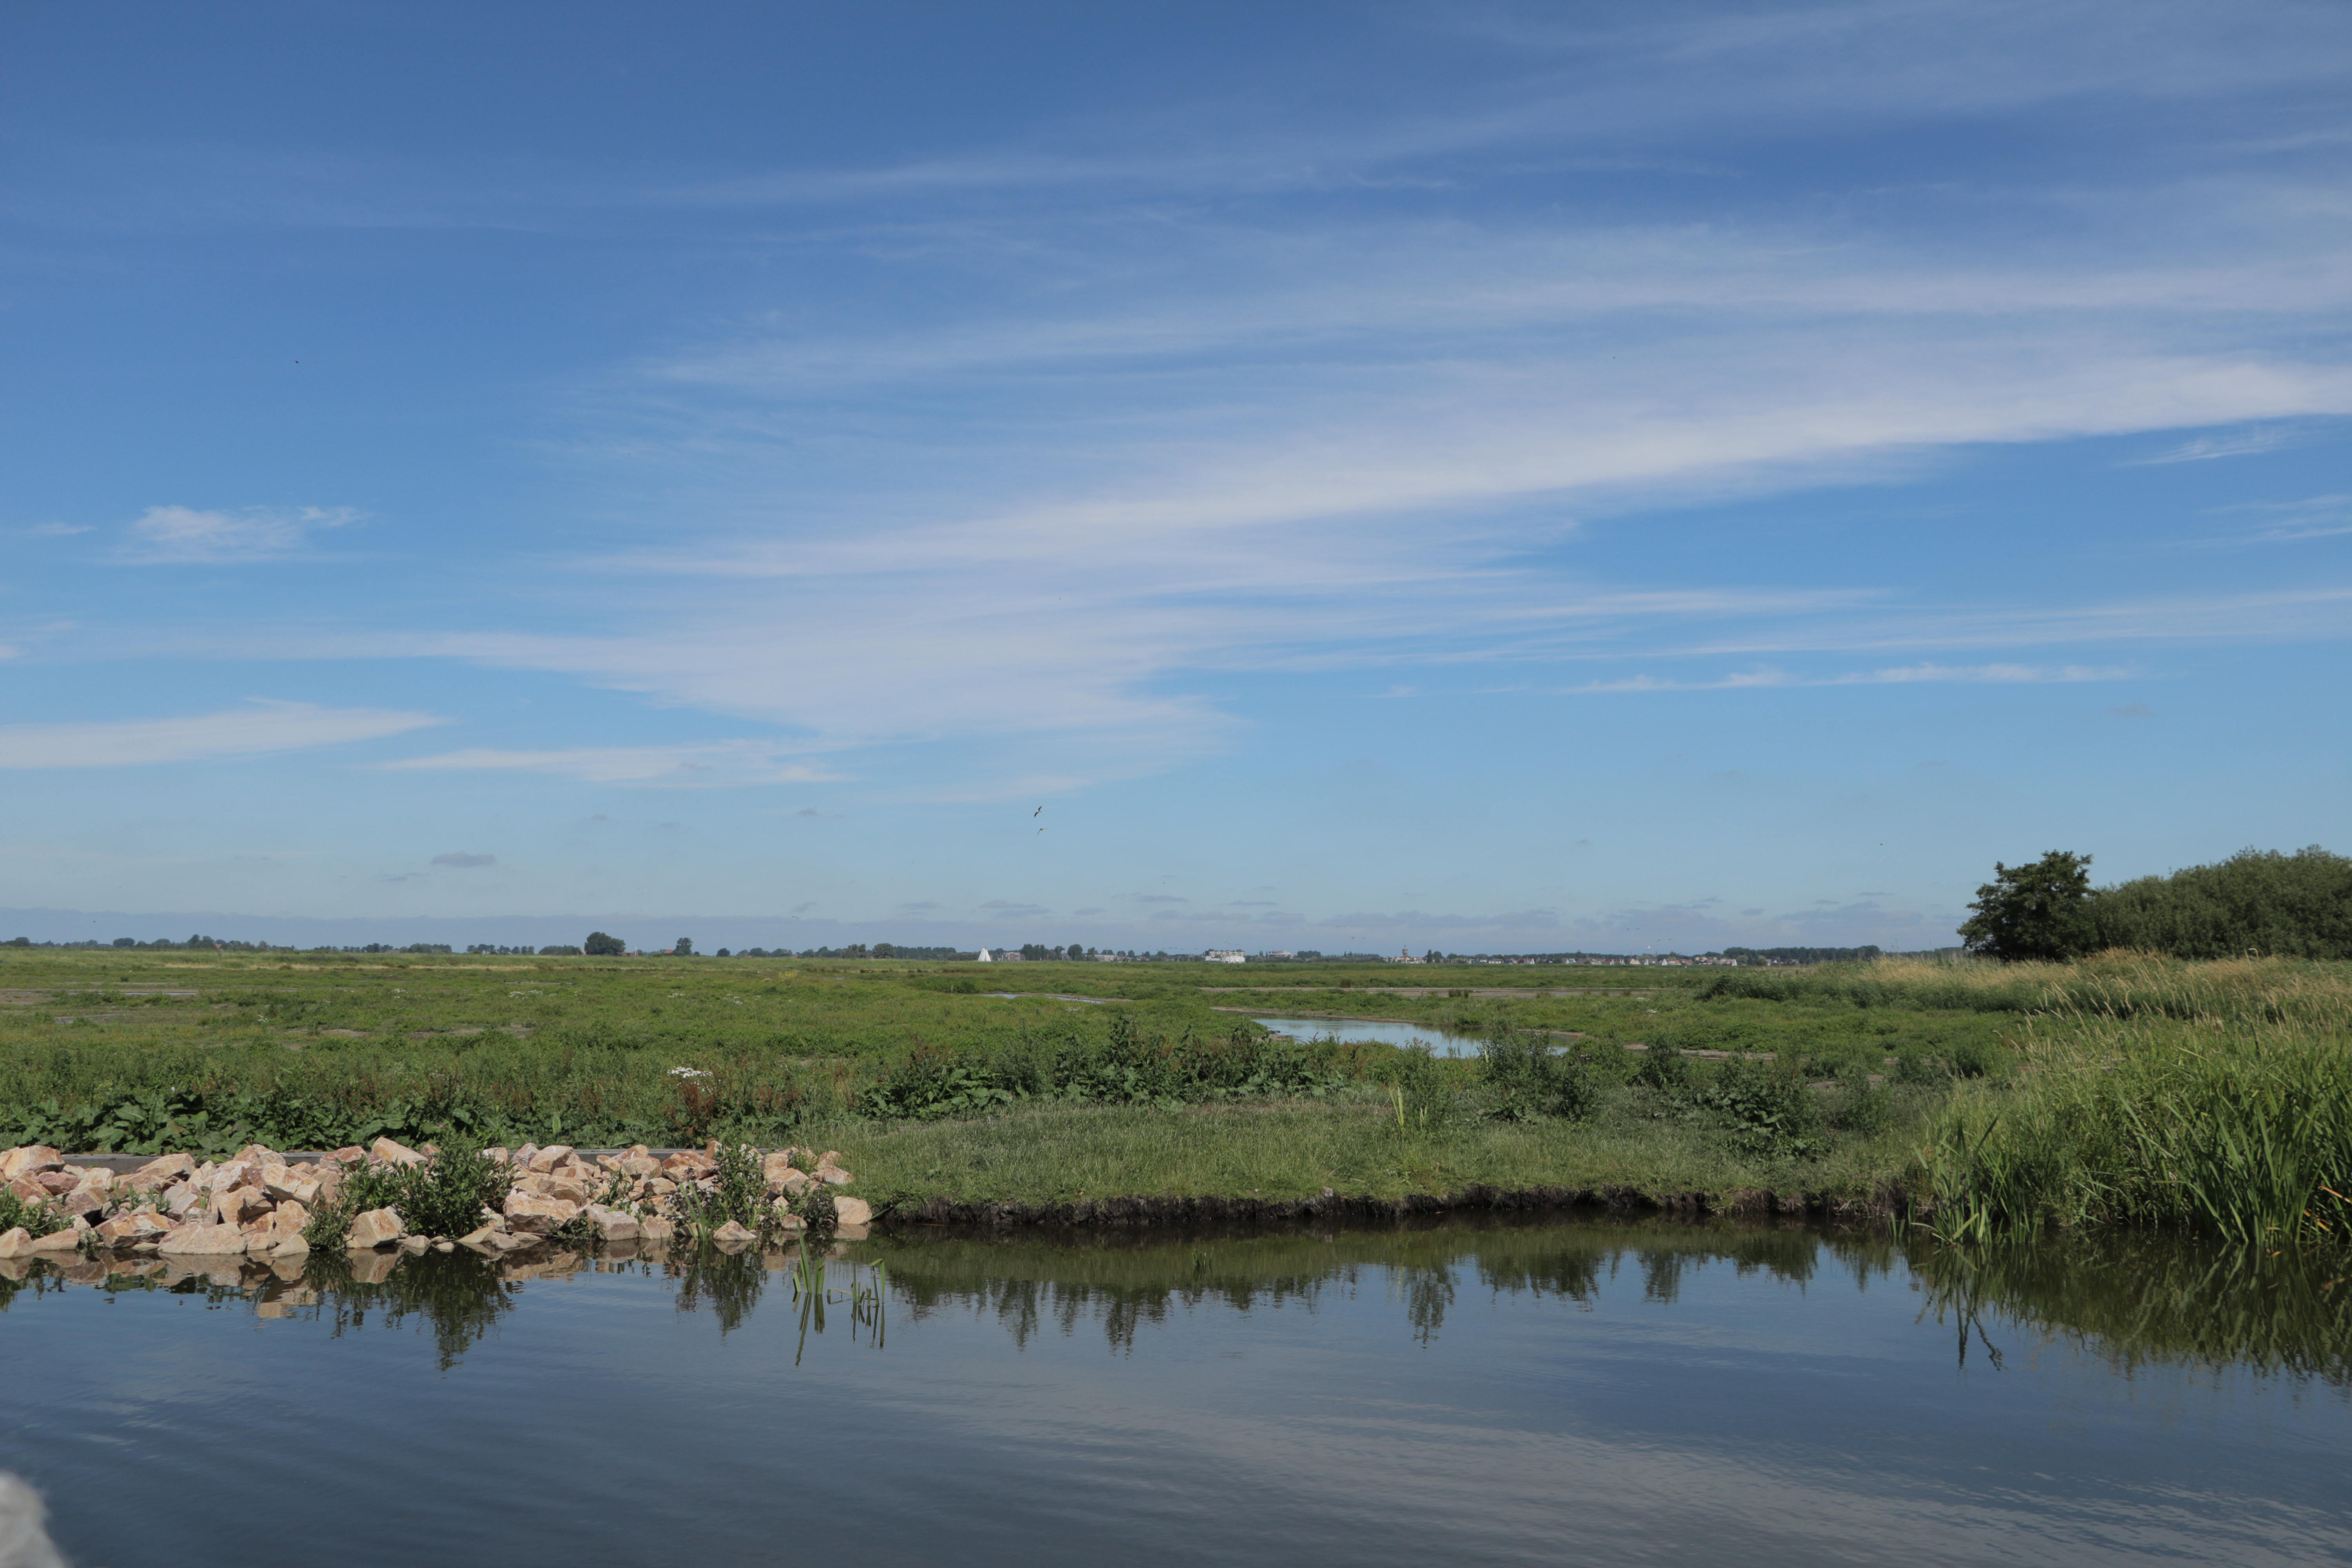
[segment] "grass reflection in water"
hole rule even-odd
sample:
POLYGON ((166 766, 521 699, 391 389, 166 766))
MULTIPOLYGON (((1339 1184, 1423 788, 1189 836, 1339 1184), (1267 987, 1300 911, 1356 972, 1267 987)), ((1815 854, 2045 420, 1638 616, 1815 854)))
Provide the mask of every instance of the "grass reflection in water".
POLYGON ((2093 1353, 2124 1374, 2147 1365, 2183 1363, 2309 1380, 2352 1391, 2352 1260, 2334 1252, 2302 1257, 2139 1233, 2101 1233, 1913 1249, 1909 1266, 1928 1294, 1929 1310, 1966 1338, 1989 1317, 2012 1326, 2039 1330, 2093 1353))
POLYGON ((1403 1332, 1433 1344, 1459 1303, 1475 1294, 1553 1299, 1590 1311, 1613 1290, 1670 1307, 1701 1271, 1725 1267, 1802 1286, 1843 1276, 1858 1286, 1901 1274, 1923 1291, 1922 1316, 1953 1328, 1965 1363, 1971 1342, 1998 1366, 2003 1344, 2025 1333, 2083 1347, 2122 1373, 2159 1363, 2229 1368, 2352 1389, 2352 1285, 2339 1255, 2273 1256, 2154 1234, 2081 1234, 1964 1246, 1852 1232, 1726 1222, 1462 1220, 1408 1226, 1160 1234, 898 1236, 782 1251, 696 1249, 559 1253, 528 1264, 464 1253, 314 1258, 304 1268, 222 1259, 203 1266, 68 1262, 0 1265, 0 1311, 16 1296, 84 1286, 110 1291, 167 1290, 268 1317, 325 1321, 335 1333, 415 1326, 431 1333, 444 1370, 526 1303, 531 1282, 583 1274, 634 1273, 671 1281, 679 1314, 709 1313, 723 1336, 743 1327, 772 1287, 782 1286, 799 1321, 801 1348, 845 1307, 852 1340, 881 1350, 888 1310, 914 1322, 951 1311, 994 1319, 1020 1348, 1045 1332, 1098 1331, 1115 1354, 1132 1352, 1139 1331, 1182 1312, 1316 1307, 1328 1295, 1394 1300, 1403 1332))

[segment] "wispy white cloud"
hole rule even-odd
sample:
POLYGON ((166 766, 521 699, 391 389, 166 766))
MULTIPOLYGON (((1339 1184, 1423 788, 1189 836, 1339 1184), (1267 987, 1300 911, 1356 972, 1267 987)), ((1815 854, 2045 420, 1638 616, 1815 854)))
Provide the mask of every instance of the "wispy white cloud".
POLYGON ((2246 503, 2221 510, 2226 512, 2267 519, 2260 525, 2233 532, 2185 542, 2187 547, 2210 549, 2271 543, 2286 543, 2352 534, 2352 494, 2334 493, 2279 503, 2246 503))
POLYGON ((739 740, 703 743, 629 747, 587 747, 530 751, 479 748, 374 763, 383 771, 480 771, 540 773, 594 783, 702 787, 834 780, 841 776, 811 763, 787 760, 789 753, 772 742, 739 740))
POLYGON ((2156 466, 2254 455, 2273 451, 2293 443, 2296 437, 2292 432, 2278 430, 2260 430, 2249 432, 2196 437, 2157 454, 2133 460, 2124 466, 2156 466))
POLYGON ((252 708, 182 718, 0 726, 0 770, 131 766, 310 749, 386 737, 444 722, 432 714, 369 709, 327 709, 308 703, 257 701, 252 708))
MULTIPOLYGON (((2263 94, 2346 77, 2343 16, 2294 0, 2250 23, 2237 7, 1905 1, 1769 8, 1424 16, 1410 25, 1481 35, 1500 47, 1473 96, 1420 86, 1408 111, 1320 122, 1286 111, 1179 140, 1140 110, 1092 134, 921 154, 879 168, 704 169, 674 180, 560 178, 498 203, 574 216, 662 206, 714 225, 762 206, 834 208, 787 242, 795 257, 855 258, 881 305, 815 287, 581 390, 564 461, 615 481, 609 508, 660 546, 557 562, 577 613, 554 633, 485 618, 472 633, 308 638, 307 644, 546 671, 800 733, 805 751, 758 742, 455 752, 400 767, 525 771, 620 784, 753 783, 819 778, 810 751, 957 740, 999 749, 922 791, 929 799, 996 799, 1148 772, 1231 742, 1229 676, 1581 658, 1906 661, 1860 671, 1642 676, 1582 690, 2111 679, 2117 671, 2048 652, 2070 644, 2342 635, 2342 595, 2329 587, 2104 603, 1957 604, 1923 584, 1811 588, 1711 587, 1707 563, 1661 551, 1656 588, 1596 580, 1571 552, 1582 519, 1909 473, 1969 447, 2195 431, 2153 462, 2248 454, 2285 439, 2284 422, 2352 415, 2352 363, 2309 323, 2352 310, 2352 217, 2325 171, 2169 160, 2158 176, 1852 192, 1840 203, 1734 196, 1759 178, 1741 124, 1808 136, 1869 120, 2263 94), (1493 193, 1538 171, 1675 162, 1722 174, 1725 195, 1642 223, 1516 197, 1427 208, 1251 203, 1249 195, 1465 180, 1493 193)), ((133 529, 147 560, 280 555, 351 514, 155 510, 133 529)))
POLYGON ((2136 671, 2116 667, 2064 666, 2050 667, 2007 664, 1954 666, 1919 665, 1809 676, 1770 668, 1735 673, 1713 679, 1693 679, 1639 676, 1591 682, 1563 689, 1570 694, 1759 689, 1846 686, 1939 684, 2039 684, 2106 681, 2129 678, 2136 671))
POLYGON ((2285 644, 2342 638, 2352 633, 2345 610, 2352 604, 2352 586, 2319 585, 2312 588, 2254 593, 2177 594, 2102 603, 2010 607, 1916 604, 1896 614, 1879 610, 1803 625, 1758 625, 1681 647, 1682 654, 1720 656, 2046 647, 2089 644, 2139 643, 2153 647, 2215 642, 2285 644))
POLYGON ((357 521, 360 513, 350 508, 251 508, 232 511, 170 505, 152 507, 131 524, 118 553, 125 560, 153 563, 235 562, 284 557, 299 552, 315 531, 346 526, 357 521))
POLYGON ((1667 121, 1720 124, 1763 121, 1776 129, 1911 118, 1926 114, 2006 112, 2037 103, 2103 99, 2190 100, 2345 79, 2352 28, 2336 7, 2291 0, 2249 22, 2244 12, 2221 5, 2147 5, 2122 15, 2093 0, 1827 0, 1785 6, 1702 11, 1638 7, 1618 14, 1449 8, 1439 26, 1486 36, 1554 65, 1553 83, 1590 89, 1557 112, 1586 120, 1617 112, 1649 129, 1667 121))

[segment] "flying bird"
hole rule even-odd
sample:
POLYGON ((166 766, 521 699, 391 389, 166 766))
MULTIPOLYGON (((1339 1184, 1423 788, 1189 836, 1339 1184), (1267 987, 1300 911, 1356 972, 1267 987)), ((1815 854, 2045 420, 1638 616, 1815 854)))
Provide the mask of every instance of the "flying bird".
POLYGON ((1043 806, 1041 805, 1033 812, 1033 818, 1042 815, 1043 806))

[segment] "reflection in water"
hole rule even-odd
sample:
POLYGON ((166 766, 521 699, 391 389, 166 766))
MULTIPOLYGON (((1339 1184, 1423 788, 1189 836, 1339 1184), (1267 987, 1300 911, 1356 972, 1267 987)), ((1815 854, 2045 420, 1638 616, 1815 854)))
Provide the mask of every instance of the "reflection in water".
POLYGON ((677 1283, 676 1306, 679 1312, 691 1314, 709 1307, 723 1336, 740 1327, 764 1292, 770 1271, 758 1255, 711 1248, 678 1249, 678 1261, 670 1268, 677 1283))
POLYGON ((2126 1374, 2147 1365, 2241 1366, 2258 1373, 2315 1381, 2352 1390, 2352 1258, 2336 1250, 2295 1257, 2128 1232, 1914 1250, 1908 1263, 1927 1291, 1930 1311, 1960 1331, 1962 1345, 1987 1316, 2051 1333, 2126 1374))
POLYGON ((325 1321, 338 1335, 371 1326, 429 1331, 446 1371, 517 1308, 530 1280, 630 1271, 670 1281, 678 1314, 709 1313, 722 1337, 742 1327, 772 1288, 785 1292, 806 1331, 824 1332, 826 1304, 850 1308, 851 1327, 878 1347, 885 1299, 915 1321, 951 1310, 996 1320, 1020 1350, 1047 1330, 1070 1337, 1091 1326, 1115 1352, 1132 1352, 1139 1331, 1204 1307, 1316 1309, 1329 1294, 1394 1301, 1402 1331, 1423 1347, 1437 1342, 1465 1292, 1561 1300, 1588 1311, 1631 1269, 1643 1302, 1671 1307, 1704 1271, 1721 1268, 1804 1287, 1829 1268, 1862 1288, 1902 1269, 1924 1294, 1921 1314, 1952 1329, 1962 1366, 1974 1355, 2000 1367, 2004 1340, 2024 1331, 2059 1339, 2125 1373, 2156 1363, 2231 1368, 2352 1388, 2352 1271, 2339 1254, 2265 1257, 2172 1237, 2087 1234, 1967 1247, 1898 1241, 1885 1234, 1722 1223, 1622 1222, 1461 1216, 1402 1227, 1149 1236, 914 1236, 835 1244, 813 1259, 801 1252, 614 1247, 596 1256, 560 1251, 528 1263, 469 1253, 329 1255, 273 1266, 236 1259, 0 1263, 0 1311, 16 1297, 79 1287, 199 1296, 213 1307, 249 1306, 257 1317, 325 1321))
POLYGON ((1763 1568, 1899 1561, 1921 1568, 2201 1563, 2266 1568, 2352 1559, 2341 1479, 2352 1458, 2346 1291, 2336 1272, 2138 1237, 2065 1237, 2008 1250, 1945 1249, 1802 1226, 1492 1217, 1382 1227, 1012 1237, 928 1231, 790 1252, 613 1249, 516 1262, 466 1255, 325 1257, 305 1269, 244 1263, 0 1265, 0 1461, 47 1492, 66 1550, 83 1562, 208 1561, 228 1539, 251 1568, 298 1568, 328 1540, 349 1568, 404 1568, 425 1531, 459 1531, 471 1556, 505 1562, 772 1563, 786 1529, 797 1553, 870 1563, 953 1562, 986 1568, 1321 1562, 1405 1568, 1440 1555, 1486 1563, 1730 1562, 1763 1568))
POLYGON ((1114 1350, 1131 1351, 1137 1329, 1212 1303, 1236 1310, 1296 1305, 1311 1311, 1328 1291, 1355 1298, 1370 1286, 1399 1303, 1405 1327, 1423 1345, 1438 1338, 1467 1280, 1489 1296, 1559 1297, 1588 1309, 1628 1265, 1638 1274, 1644 1300, 1671 1305, 1681 1294, 1686 1270, 1715 1263, 1801 1285, 1812 1279, 1826 1255, 1858 1277, 1886 1273, 1900 1256, 1883 1236, 1829 1236, 1813 1230, 1726 1225, 1455 1218, 1417 1226, 1199 1237, 1179 1242, 1115 1235, 1052 1240, 969 1237, 866 1244, 887 1248, 896 1296, 914 1319, 953 1308, 995 1316, 1023 1346, 1048 1321, 1067 1335, 1091 1318, 1114 1350))

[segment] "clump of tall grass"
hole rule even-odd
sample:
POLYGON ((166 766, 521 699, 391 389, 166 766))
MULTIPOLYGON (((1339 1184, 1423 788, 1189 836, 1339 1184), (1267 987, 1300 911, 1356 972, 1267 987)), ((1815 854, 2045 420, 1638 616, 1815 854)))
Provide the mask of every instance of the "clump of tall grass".
MULTIPOLYGON (((1919 1160, 1943 1236, 1980 1237, 2044 1224, 2110 1223, 2191 1226, 2245 1245, 2309 1244, 2352 1235, 2352 989, 2249 967, 2282 981, 2267 994, 2228 973, 2187 981, 2220 1009, 2201 1016, 2170 1016, 2183 991, 2164 992, 2165 1006, 2065 1007, 2033 1022, 2020 1040, 2021 1069, 2011 1082, 1965 1084, 1937 1119, 1919 1160)), ((2141 1005, 2150 998, 2124 976, 2115 999, 2141 1005)))
POLYGON ((1395 1130, 1400 1134, 1426 1134, 1441 1127, 1454 1116, 1460 1100, 1454 1079, 1427 1045, 1417 1043, 1395 1051, 1380 1068, 1374 1076, 1390 1101, 1395 1130))
POLYGON ((1801 970, 1734 970, 1710 980, 1696 993, 1699 1000, 1744 999, 1930 1011, 2025 1014, 2074 1011, 2122 1017, 2332 1019, 2352 1007, 2352 965, 2263 957, 2194 962, 2116 948, 2070 963, 1896 960, 1822 965, 1801 970))

